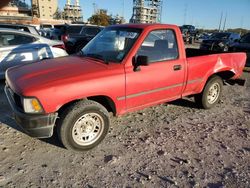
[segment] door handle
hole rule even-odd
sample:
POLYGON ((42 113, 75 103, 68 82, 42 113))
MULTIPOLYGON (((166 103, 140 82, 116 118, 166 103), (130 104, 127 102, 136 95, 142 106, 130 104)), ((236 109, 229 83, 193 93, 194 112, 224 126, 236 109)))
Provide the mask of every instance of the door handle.
POLYGON ((174 65, 173 68, 174 71, 182 70, 181 69, 182 66, 180 65, 174 65))

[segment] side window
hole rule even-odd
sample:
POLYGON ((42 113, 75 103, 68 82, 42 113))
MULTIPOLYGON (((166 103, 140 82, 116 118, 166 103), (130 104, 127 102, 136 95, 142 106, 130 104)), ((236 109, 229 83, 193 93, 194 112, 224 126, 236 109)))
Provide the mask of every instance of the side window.
POLYGON ((86 35, 93 36, 97 35, 100 31, 98 28, 86 28, 84 31, 86 35))
POLYGON ((33 37, 20 34, 12 33, 1 33, 0 36, 0 46, 5 46, 18 45, 31 43, 35 41, 36 39, 33 37))
POLYGON ((21 28, 21 29, 26 32, 30 32, 28 28, 26 27, 25 27, 21 28))
POLYGON ((79 34, 81 31, 83 27, 81 26, 69 26, 67 29, 67 33, 70 34, 79 34))
POLYGON ((169 60, 173 60, 178 58, 178 50, 176 38, 174 31, 169 29, 170 30, 155 30, 151 32, 150 33, 146 38, 142 44, 140 48, 137 53, 137 55, 143 56, 147 56, 149 61, 149 63, 164 61, 169 60))

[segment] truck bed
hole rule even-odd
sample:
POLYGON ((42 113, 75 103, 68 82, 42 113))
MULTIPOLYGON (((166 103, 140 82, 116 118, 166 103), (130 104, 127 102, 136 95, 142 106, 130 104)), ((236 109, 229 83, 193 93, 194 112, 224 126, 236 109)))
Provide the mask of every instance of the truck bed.
POLYGON ((186 57, 188 58, 189 57, 194 57, 207 55, 218 54, 225 53, 229 53, 229 52, 213 51, 209 50, 195 49, 191 48, 187 48, 185 49, 186 53, 186 57))
POLYGON ((245 56, 241 53, 218 52, 205 50, 195 49, 191 49, 187 48, 186 51, 188 75, 187 78, 187 83, 190 83, 192 80, 192 84, 189 84, 189 87, 186 88, 183 95, 185 96, 188 95, 193 94, 192 92, 198 93, 202 91, 203 85, 200 83, 205 83, 204 80, 207 80, 209 76, 214 74, 216 72, 223 72, 227 71, 228 77, 229 78, 233 77, 238 78, 242 73, 242 68, 245 63, 245 56))

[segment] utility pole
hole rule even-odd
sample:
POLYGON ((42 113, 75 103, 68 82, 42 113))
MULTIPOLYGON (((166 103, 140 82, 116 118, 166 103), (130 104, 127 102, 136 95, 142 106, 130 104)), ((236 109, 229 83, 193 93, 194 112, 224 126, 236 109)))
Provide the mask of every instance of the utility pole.
POLYGON ((220 33, 221 28, 221 25, 223 16, 223 12, 221 12, 221 15, 219 25, 219 29, 218 29, 220 33))
POLYGON ((159 8, 159 15, 160 13, 159 18, 159 23, 162 23, 162 16, 163 12, 162 14, 164 0, 162 0, 159 8))
POLYGON ((243 25, 244 19, 242 15, 240 25, 240 36, 242 33, 243 25))
POLYGON ((97 12, 97 6, 95 2, 93 4, 94 14, 98 13, 97 12))
POLYGON ((187 12, 187 4, 185 4, 184 13, 184 26, 186 24, 187 12))
POLYGON ((122 0, 122 16, 124 19, 124 11, 125 5, 124 4, 124 0, 122 0))
POLYGON ((225 29, 227 18, 227 13, 226 13, 224 21, 223 30, 224 33, 225 29))

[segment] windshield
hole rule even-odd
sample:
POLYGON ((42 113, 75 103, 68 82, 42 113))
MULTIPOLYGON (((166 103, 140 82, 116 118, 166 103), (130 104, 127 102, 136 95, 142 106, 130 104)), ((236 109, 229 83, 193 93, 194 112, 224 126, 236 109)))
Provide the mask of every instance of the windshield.
POLYGON ((250 43, 250 33, 248 34, 247 34, 243 36, 242 37, 240 41, 242 43, 250 43))
POLYGON ((141 32, 141 30, 132 28, 106 28, 101 32, 82 49, 81 51, 84 56, 87 56, 95 58, 104 60, 106 62, 112 61, 113 62, 121 62, 123 59, 127 54, 139 36, 141 32))
POLYGON ((228 39, 230 35, 230 33, 215 33, 211 35, 210 39, 228 39))

